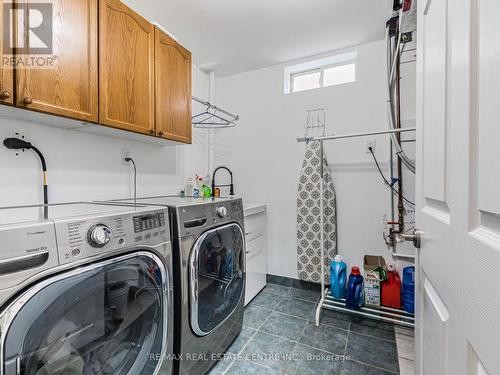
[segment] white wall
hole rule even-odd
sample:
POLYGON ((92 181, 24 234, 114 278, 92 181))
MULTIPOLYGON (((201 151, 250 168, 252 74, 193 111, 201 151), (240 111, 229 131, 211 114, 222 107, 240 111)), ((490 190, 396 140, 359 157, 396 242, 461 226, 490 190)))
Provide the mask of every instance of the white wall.
MULTIPOLYGON (((42 151, 47 161, 49 173, 49 202, 60 202, 130 197, 133 193, 133 183, 132 166, 122 163, 122 149, 128 149, 138 167, 138 196, 144 196, 178 193, 183 187, 187 176, 191 176, 197 173, 206 173, 206 137, 202 132, 194 130, 193 145, 167 147, 85 133, 73 130, 66 130, 36 123, 15 120, 5 116, 6 108, 0 105, 0 140, 20 133, 42 151)), ((41 172, 39 160, 33 152, 18 153, 0 146, 0 169, 2 173, 2 182, 0 186, 0 206, 42 203, 41 172)), ((195 95, 206 98, 208 94, 208 77, 194 66, 193 73, 193 88, 195 95)))
MULTIPOLYGON (((128 149, 138 166, 138 196, 144 196, 177 193, 184 187, 186 177, 199 173, 206 173, 206 132, 194 130, 193 145, 166 147, 56 128, 36 123, 15 120, 6 115, 6 108, 0 105, 0 140, 19 133, 39 148, 46 157, 49 171, 49 202, 59 202, 130 197, 133 193, 133 182, 132 167, 122 163, 122 149, 128 149)), ((39 160, 31 151, 19 154, 0 146, 0 169, 2 176, 0 186, 0 206, 42 203, 41 177, 39 160)), ((151 21, 156 20, 161 22, 161 13, 157 12, 159 1, 141 2, 137 0, 131 0, 127 3, 151 21)), ((208 76, 194 65, 193 70, 193 95, 208 99, 208 76)))
MULTIPOLYGON (((296 203, 298 179, 304 153, 305 145, 296 143, 296 137, 304 135, 305 110, 323 107, 327 111, 327 133, 350 133, 387 129, 385 42, 376 42, 354 48, 358 52, 357 79, 355 83, 287 95, 283 94, 283 64, 259 70, 223 78, 216 80, 216 97, 218 105, 240 114, 241 120, 236 128, 219 131, 216 140, 216 165, 225 164, 234 171, 236 183, 236 192, 249 201, 268 203, 268 250, 268 273, 296 278, 296 203)), ((362 263, 363 254, 383 254, 387 261, 393 261, 382 237, 384 215, 389 213, 390 193, 375 168, 370 154, 365 153, 367 138, 327 143, 326 152, 335 181, 338 210, 338 249, 350 266, 362 263)), ((376 154, 384 166, 388 169, 389 145, 388 140, 385 136, 376 138, 376 154)), ((413 193, 411 188, 407 194, 412 198, 413 193)))

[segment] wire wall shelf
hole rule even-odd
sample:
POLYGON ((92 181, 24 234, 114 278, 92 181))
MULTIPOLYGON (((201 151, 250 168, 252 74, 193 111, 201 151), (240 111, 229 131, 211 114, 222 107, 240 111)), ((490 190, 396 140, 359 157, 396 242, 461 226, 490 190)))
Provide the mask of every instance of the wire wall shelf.
POLYGON ((324 136, 326 129, 326 113, 324 108, 319 108, 306 111, 307 115, 306 121, 304 126, 305 134, 304 138, 309 138, 317 136, 324 136))

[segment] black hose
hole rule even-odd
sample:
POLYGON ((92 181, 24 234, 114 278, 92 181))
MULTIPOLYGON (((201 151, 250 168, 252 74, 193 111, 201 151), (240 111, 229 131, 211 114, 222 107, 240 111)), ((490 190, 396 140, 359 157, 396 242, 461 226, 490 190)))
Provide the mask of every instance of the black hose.
POLYGON ((44 205, 44 219, 48 219, 48 190, 47 171, 47 167, 45 159, 43 155, 39 149, 31 145, 31 149, 39 156, 41 162, 43 174, 43 183, 44 205))
POLYGON ((392 185, 386 178, 383 173, 377 160, 372 148, 370 147, 368 148, 373 158, 379 172, 383 179, 385 183, 397 196, 401 196, 403 200, 414 207, 416 205, 415 204, 406 198, 395 189, 392 185))
POLYGON ((134 204, 137 204, 137 168, 135 162, 132 158, 128 157, 124 159, 127 162, 131 162, 133 166, 134 170, 134 204))
POLYGON ((40 150, 31 144, 31 143, 19 138, 6 138, 3 142, 4 146, 9 149, 16 150, 20 150, 29 149, 34 151, 38 156, 42 164, 43 178, 44 211, 44 219, 48 219, 48 194, 47 171, 47 167, 45 159, 43 155, 40 150))

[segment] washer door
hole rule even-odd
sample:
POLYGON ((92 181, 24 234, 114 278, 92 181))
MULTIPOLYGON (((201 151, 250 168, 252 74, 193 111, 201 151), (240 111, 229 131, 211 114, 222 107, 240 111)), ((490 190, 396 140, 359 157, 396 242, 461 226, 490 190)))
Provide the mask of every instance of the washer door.
POLYGON ((191 326, 195 334, 199 336, 206 336, 223 324, 235 310, 240 302, 244 291, 244 235, 240 226, 236 224, 230 224, 206 232, 196 241, 191 255, 190 262, 191 326))
POLYGON ((168 298, 169 288, 167 271, 159 258, 147 251, 133 254, 101 262, 52 277, 30 288, 0 314, 0 328, 2 349, 0 353, 1 364, 0 373, 7 375, 19 375, 125 374, 136 375, 156 374, 160 368, 167 341, 168 298))

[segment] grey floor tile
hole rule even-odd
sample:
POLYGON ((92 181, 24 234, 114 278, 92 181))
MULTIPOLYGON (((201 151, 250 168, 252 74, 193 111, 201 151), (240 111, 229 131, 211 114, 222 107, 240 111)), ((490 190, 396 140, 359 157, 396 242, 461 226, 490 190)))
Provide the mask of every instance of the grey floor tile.
POLYGON ((413 337, 399 334, 397 332, 396 337, 396 341, 398 353, 398 356, 403 358, 409 360, 413 361, 415 358, 415 341, 413 337))
POLYGON ((247 326, 251 328, 258 329, 262 326, 272 312, 272 310, 256 305, 251 304, 244 310, 244 326, 247 326))
POLYGON ((313 321, 314 317, 315 304, 313 303, 288 297, 280 302, 282 303, 277 306, 275 310, 286 314, 291 315, 308 320, 313 321))
POLYGON ((410 337, 414 338, 414 330, 409 328, 399 326, 395 326, 395 329, 396 335, 401 335, 410 337))
POLYGON ((227 357, 219 361, 212 369, 209 373, 209 375, 223 375, 228 368, 230 367, 233 362, 233 358, 231 358, 227 357))
POLYGON ((351 331, 362 334, 376 337, 388 340, 395 341, 395 330, 393 324, 385 323, 369 319, 365 319, 357 317, 353 317, 350 328, 351 331))
POLYGON ((260 306, 265 307, 272 310, 276 308, 276 306, 286 297, 284 296, 278 296, 274 294, 271 294, 266 291, 262 291, 252 300, 251 305, 256 305, 260 306))
POLYGON ((399 358, 399 361, 400 375, 415 375, 415 365, 414 361, 405 359, 403 358, 399 358))
POLYGON ((338 357, 332 354, 299 344, 294 351, 294 359, 288 362, 285 369, 285 373, 288 375, 339 375, 342 367, 342 363, 338 357))
POLYGON ((237 354, 241 352, 241 351, 251 338, 257 331, 254 329, 250 327, 246 326, 244 326, 240 334, 236 339, 228 350, 229 353, 237 354))
POLYGON ((367 336, 354 333, 350 331, 347 346, 346 355, 349 355, 351 359, 377 367, 379 367, 390 371, 397 372, 399 367, 396 343, 375 337, 367 336))
POLYGON ((225 374, 228 375, 270 375, 279 375, 281 371, 277 371, 249 361, 235 361, 229 369, 225 374))
POLYGON ((315 303, 319 300, 321 293, 318 291, 303 289, 294 288, 292 287, 289 292, 289 296, 293 298, 299 299, 315 303))
POLYGON ((343 368, 341 374, 342 375, 394 375, 395 373, 363 364, 352 361, 347 361, 343 364, 343 368))
POLYGON ((320 324, 326 325, 348 330, 350 326, 351 320, 351 316, 343 313, 329 310, 323 309, 321 313, 320 324))
POLYGON ((268 283, 266 287, 262 290, 268 293, 280 296, 286 296, 291 288, 292 287, 268 283))
POLYGON ((343 355, 345 351, 346 341, 347 341, 348 331, 333 327, 322 325, 317 327, 311 322, 308 323, 300 340, 300 343, 325 351, 336 354, 343 355))
POLYGON ((268 333, 295 341, 299 340, 302 334, 303 330, 307 323, 307 320, 282 314, 275 311, 270 316, 260 330, 268 333))
POLYGON ((285 366, 288 359, 293 353, 296 343, 292 341, 262 332, 258 332, 250 341, 242 352, 241 354, 244 358, 260 364, 267 367, 281 372, 285 366))

